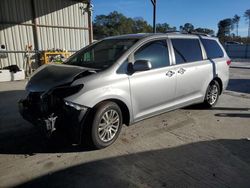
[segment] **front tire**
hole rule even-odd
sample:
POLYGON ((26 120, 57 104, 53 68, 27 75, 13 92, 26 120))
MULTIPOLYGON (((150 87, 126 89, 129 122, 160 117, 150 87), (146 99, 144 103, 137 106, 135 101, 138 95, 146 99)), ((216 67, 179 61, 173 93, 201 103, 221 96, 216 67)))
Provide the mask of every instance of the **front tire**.
POLYGON ((220 87, 219 83, 215 80, 213 80, 209 85, 207 89, 205 98, 203 103, 205 107, 210 108, 216 105, 217 102, 219 98, 220 92, 220 87))
POLYGON ((122 127, 122 123, 123 121, 122 117, 122 113, 119 107, 116 103, 112 102, 104 102, 99 105, 98 105, 94 114, 93 121, 91 129, 91 139, 94 146, 94 147, 99 149, 104 148, 112 144, 118 137, 122 127))

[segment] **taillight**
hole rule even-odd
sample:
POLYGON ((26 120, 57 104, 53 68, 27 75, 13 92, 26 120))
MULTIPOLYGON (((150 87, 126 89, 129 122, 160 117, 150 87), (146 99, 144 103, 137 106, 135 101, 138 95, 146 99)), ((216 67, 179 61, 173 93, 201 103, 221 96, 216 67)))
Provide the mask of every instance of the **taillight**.
POLYGON ((227 65, 229 66, 231 64, 231 60, 227 60, 227 65))

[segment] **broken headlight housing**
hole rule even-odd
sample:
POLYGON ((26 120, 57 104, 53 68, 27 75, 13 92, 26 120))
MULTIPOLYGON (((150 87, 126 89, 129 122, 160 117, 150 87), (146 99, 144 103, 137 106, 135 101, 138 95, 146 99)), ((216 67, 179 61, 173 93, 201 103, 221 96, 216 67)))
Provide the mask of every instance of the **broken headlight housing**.
POLYGON ((84 85, 82 84, 78 84, 80 85, 68 86, 62 86, 58 87, 53 90, 52 91, 53 95, 55 95, 59 97, 64 98, 68 96, 72 95, 76 93, 82 89, 84 85))
MULTIPOLYGON (((51 112, 52 111, 59 110, 58 107, 59 106, 63 103, 65 103, 64 98, 65 98, 78 92, 83 88, 83 84, 78 85, 70 86, 68 85, 60 86, 53 89, 48 92, 43 93, 40 97, 42 102, 47 105, 51 112)), ((77 109, 83 109, 78 107, 77 107, 77 109)), ((73 106, 72 104, 71 106, 73 106)), ((46 111, 48 111, 47 109, 46 111)))
POLYGON ((64 100, 65 104, 65 105, 75 108, 77 110, 87 110, 87 107, 77 104, 75 104, 75 103, 64 100))

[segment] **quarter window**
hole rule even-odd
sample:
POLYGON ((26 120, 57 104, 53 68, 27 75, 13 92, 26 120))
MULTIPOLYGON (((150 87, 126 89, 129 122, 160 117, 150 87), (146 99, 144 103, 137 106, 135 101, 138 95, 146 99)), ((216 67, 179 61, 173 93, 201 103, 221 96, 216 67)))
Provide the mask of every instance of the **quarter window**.
POLYGON ((203 60, 200 44, 199 40, 197 39, 172 39, 172 45, 173 45, 176 62, 176 64, 180 64, 185 63, 198 61, 203 60))
POLYGON ((167 44, 165 40, 158 40, 160 41, 155 41, 148 43, 142 47, 136 52, 135 51, 134 58, 136 60, 146 60, 150 61, 152 65, 152 69, 154 69, 169 66, 169 60, 168 49, 167 44))
POLYGON ((211 59, 216 58, 220 58, 224 56, 224 54, 221 48, 216 40, 206 39, 202 39, 202 42, 206 51, 207 55, 207 57, 211 59))

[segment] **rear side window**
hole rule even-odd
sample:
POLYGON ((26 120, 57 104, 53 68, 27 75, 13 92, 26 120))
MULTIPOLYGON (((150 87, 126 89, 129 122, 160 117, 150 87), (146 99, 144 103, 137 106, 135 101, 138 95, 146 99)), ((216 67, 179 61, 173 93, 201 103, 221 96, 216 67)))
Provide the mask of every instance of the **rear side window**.
POLYGON ((206 51, 207 55, 207 57, 211 59, 215 58, 219 58, 224 57, 224 54, 221 48, 216 40, 206 39, 202 39, 202 42, 206 51))
POLYGON ((146 60, 150 61, 152 65, 152 69, 154 69, 169 66, 169 57, 167 44, 165 40, 157 40, 159 41, 155 41, 148 43, 140 48, 139 50, 135 52, 134 57, 135 60, 146 60))
POLYGON ((198 61, 203 60, 200 44, 198 39, 173 39, 171 40, 173 45, 176 60, 176 64, 180 64, 185 63, 198 61))

